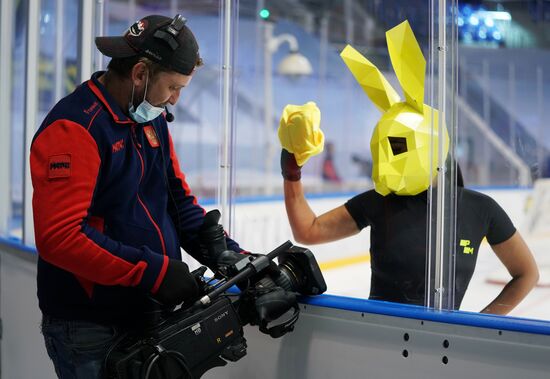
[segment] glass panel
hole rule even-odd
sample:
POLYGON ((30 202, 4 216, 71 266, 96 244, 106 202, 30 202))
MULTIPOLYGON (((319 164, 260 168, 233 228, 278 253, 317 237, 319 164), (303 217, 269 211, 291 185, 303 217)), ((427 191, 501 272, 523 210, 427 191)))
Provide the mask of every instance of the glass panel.
MULTIPOLYGON (((77 26, 75 20, 77 19, 79 2, 75 0, 56 1, 52 0, 45 0, 41 2, 40 18, 38 105, 37 122, 40 123, 57 100, 73 90, 76 85, 76 51, 77 26)), ((11 134, 11 168, 10 172, 12 216, 8 226, 10 236, 20 240, 22 236, 23 189, 24 142, 25 94, 25 74, 27 50, 27 25, 28 1, 16 1, 13 19, 14 32, 12 44, 13 48, 11 70, 11 109, 10 113, 12 129, 11 134)))
MULTIPOLYGON (((348 43, 374 63, 403 100, 401 87, 391 63, 384 33, 408 18, 427 63, 424 102, 433 104, 434 93, 437 101, 437 83, 432 80, 430 42, 432 23, 430 1, 349 1, 337 2, 321 1, 296 2, 278 1, 241 1, 239 26, 236 158, 236 184, 235 236, 244 247, 255 252, 264 252, 284 241, 293 237, 283 202, 283 183, 279 161, 281 152, 277 132, 283 108, 288 104, 301 105, 314 100, 321 112, 321 127, 324 132, 325 148, 322 153, 309 159, 302 169, 302 184, 312 210, 318 215, 341 206, 353 196, 372 189, 372 162, 370 141, 375 127, 382 115, 361 87, 339 55, 348 43), (296 50, 310 62, 312 73, 298 75, 295 70, 306 70, 303 65, 289 68, 286 64, 296 50)), ((329 293, 367 298, 371 289, 371 267, 379 275, 375 283, 386 283, 374 291, 385 299, 424 304, 425 280, 427 204, 425 199, 416 203, 418 219, 410 219, 406 225, 380 219, 375 231, 365 230, 351 237, 328 243, 312 244, 327 237, 305 235, 297 240, 308 241, 297 244, 309 246, 319 261, 327 282, 329 293), (402 232, 421 241, 413 251, 404 251, 403 240, 395 241, 402 232), (383 255, 386 249, 396 253, 390 257, 383 255), (396 281, 402 282, 399 287, 391 288, 396 281)), ((341 209, 344 219, 331 218, 334 222, 324 233, 342 229, 333 236, 354 234, 357 229, 348 211, 341 209)))
MULTIPOLYGON (((77 76, 78 34, 78 27, 75 22, 78 18, 81 5, 79 0, 64 0, 63 13, 63 24, 62 28, 63 38, 56 36, 61 45, 61 49, 62 60, 58 63, 61 69, 57 71, 56 82, 59 87, 60 97, 63 97, 70 93, 79 85, 77 76)), ((62 3, 58 0, 58 7, 62 3)))
POLYGON ((40 40, 39 67, 38 88, 39 92, 38 99, 38 120, 42 121, 47 113, 55 103, 57 99, 55 99, 56 83, 55 71, 56 63, 55 61, 57 29, 56 30, 57 20, 62 26, 63 22, 57 19, 56 6, 56 0, 41 0, 40 25, 40 40))
POLYGON ((27 25, 28 1, 20 1, 15 4, 15 13, 13 19, 14 30, 12 43, 13 49, 11 60, 12 59, 11 105, 11 123, 12 127, 11 132, 11 173, 10 184, 11 182, 12 218, 9 227, 9 233, 12 237, 21 239, 22 235, 23 191, 23 177, 24 171, 23 167, 24 147, 24 123, 25 101, 25 71, 27 36, 27 25))
MULTIPOLYGON (((375 64, 398 92, 403 83, 397 80, 389 58, 384 33, 405 19, 409 19, 426 61, 425 103, 438 110, 449 132, 449 154, 436 159, 434 146, 443 151, 442 138, 432 140, 431 161, 433 185, 423 212, 415 211, 416 218, 399 225, 400 215, 387 209, 400 209, 395 203, 413 201, 403 195, 400 200, 384 200, 385 219, 372 230, 370 239, 366 231, 352 238, 311 247, 321 264, 331 293, 367 298, 371 283, 382 285, 373 292, 383 293, 383 299, 415 303, 409 295, 422 292, 416 302, 439 308, 457 308, 506 314, 533 284, 536 273, 526 250, 510 259, 503 250, 517 248, 514 230, 505 220, 501 206, 520 230, 525 216, 521 211, 533 175, 543 176, 546 168, 546 148, 535 140, 544 138, 544 131, 536 129, 534 138, 520 128, 520 104, 516 95, 520 78, 528 84, 537 97, 522 96, 533 110, 525 114, 540 128, 544 114, 545 53, 537 52, 536 69, 511 67, 507 62, 531 63, 509 48, 508 43, 535 43, 536 32, 524 39, 518 26, 509 25, 509 12, 496 4, 472 18, 472 6, 465 11, 463 1, 403 1, 366 2, 350 1, 340 2, 311 1, 304 4, 264 1, 241 2, 240 17, 238 114, 236 193, 248 201, 236 204, 236 236, 243 246, 255 251, 265 251, 292 235, 282 201, 283 183, 279 176, 279 144, 276 137, 280 116, 285 105, 315 101, 321 110, 326 143, 324 154, 310 159, 302 170, 302 183, 316 216, 341 205, 354 195, 371 188, 374 184, 369 180, 372 163, 369 142, 380 114, 350 74, 338 55, 349 42, 375 64), (467 186, 478 184, 519 186, 510 196, 520 197, 510 202, 483 187, 474 193, 456 187, 458 174, 455 157, 463 168, 467 186), (281 63, 288 54, 297 50, 310 61, 313 74, 285 76, 281 63), (511 278, 506 269, 512 272, 522 271, 525 281, 514 295, 495 298, 511 278), (509 85, 497 90, 492 66, 506 62, 509 85), (505 273, 505 279, 493 287, 486 273, 497 269, 505 273), (387 296, 394 284, 401 298, 387 296), (484 235, 492 243, 495 255, 483 239, 484 235), (398 246, 400 254, 386 253, 398 246), (478 193, 491 195, 497 203, 478 193), (375 280, 368 283, 373 271, 375 280), (500 104, 511 98, 511 104, 500 104)), ((293 219, 305 218, 310 224, 301 231, 294 225, 294 237, 308 243, 333 239, 356 232, 353 225, 346 229, 342 226, 350 215, 344 209, 315 220, 305 206, 293 219), (324 219, 336 221, 321 232, 315 232, 324 219)), ((531 204, 531 227, 546 214, 531 204)), ((543 196, 535 191, 530 203, 543 201, 543 196)), ((380 202, 373 202, 364 207, 366 214, 380 202)), ((394 149, 388 141, 387 155, 394 149)), ((527 299, 515 311, 520 312, 527 299)), ((365 225, 374 221, 366 218, 365 225)))
MULTIPOLYGON (((162 14, 169 15, 178 12, 188 19, 188 25, 193 31, 200 46, 200 51, 204 64, 194 76, 192 84, 183 90, 179 102, 170 110, 176 119, 170 124, 170 128, 175 147, 179 157, 181 166, 193 191, 203 201, 213 201, 216 195, 219 157, 218 152, 220 141, 219 125, 221 117, 219 105, 220 91, 220 69, 221 65, 219 33, 215 33, 220 27, 219 8, 218 2, 214 2, 204 6, 192 1, 167 1, 155 3, 154 10, 148 2, 124 1, 111 1, 106 4, 105 35, 121 35, 136 20, 148 14, 162 14)), ((109 63, 106 59, 104 67, 109 63)))
MULTIPOLYGON (((505 211, 535 257, 540 274, 539 282, 529 294, 509 315, 549 320, 548 288, 550 276, 547 248, 550 236, 548 214, 550 199, 547 195, 548 191, 550 135, 543 120, 548 118, 550 78, 550 54, 547 41, 542 37, 548 24, 548 6, 546 2, 508 2, 500 4, 485 2, 481 5, 472 5, 460 0, 458 11, 459 59, 458 63, 459 77, 457 101, 458 110, 457 159, 463 171, 466 186, 492 197, 505 211)), ((490 300, 499 294, 512 277, 491 248, 491 244, 484 240, 479 250, 476 270, 461 309, 478 311, 487 305, 490 300)), ((521 251, 507 251, 500 256, 516 266, 514 271, 518 277, 523 263, 521 251)))
POLYGON ((74 90, 77 84, 77 48, 78 26, 76 21, 78 20, 79 4, 77 0, 45 0, 41 1, 40 30, 39 89, 38 118, 41 122, 57 101, 74 90))
MULTIPOLYGON (((197 70, 190 85, 182 90, 178 103, 169 109, 174 116, 174 121, 169 124, 170 131, 181 169, 193 194, 198 198, 200 204, 205 207, 220 207, 216 202, 219 186, 220 149, 222 136, 221 125, 222 118, 221 95, 221 73, 222 67, 220 2, 177 1, 173 0, 156 2, 128 0, 105 1, 104 35, 122 35, 131 24, 142 17, 152 14, 174 16, 180 12, 187 20, 187 24, 193 32, 200 47, 200 53, 204 65, 197 70)), ((198 267, 198 263, 186 255, 190 269, 198 267)), ((110 58, 104 58, 103 67, 107 67, 110 58)))

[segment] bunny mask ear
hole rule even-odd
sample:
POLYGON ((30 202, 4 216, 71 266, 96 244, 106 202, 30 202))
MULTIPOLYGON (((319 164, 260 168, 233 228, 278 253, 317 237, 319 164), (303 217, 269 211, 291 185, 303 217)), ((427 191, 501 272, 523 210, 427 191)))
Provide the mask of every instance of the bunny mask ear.
POLYGON ((370 61, 350 45, 347 45, 340 55, 351 72, 357 81, 371 100, 376 106, 383 113, 390 109, 393 104, 400 101, 400 97, 383 75, 370 61))
POLYGON ((407 103, 419 112, 423 114, 425 76, 426 62, 419 45, 408 22, 409 21, 405 21, 386 32, 386 36, 388 48, 393 68, 402 87, 407 103))

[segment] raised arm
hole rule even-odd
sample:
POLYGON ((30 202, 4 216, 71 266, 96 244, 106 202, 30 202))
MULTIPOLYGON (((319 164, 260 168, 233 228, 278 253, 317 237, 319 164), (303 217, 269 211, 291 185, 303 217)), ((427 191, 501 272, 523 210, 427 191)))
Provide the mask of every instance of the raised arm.
POLYGON ((323 150, 324 136, 320 128, 321 113, 317 106, 312 101, 302 105, 288 105, 284 108, 281 118, 278 134, 282 149, 281 154, 281 172, 284 179, 284 186, 285 206, 294 238, 298 242, 306 244, 317 244, 337 240, 358 233, 359 230, 355 221, 343 205, 317 217, 310 207, 304 195, 301 179, 301 168, 311 156, 318 154, 323 150))
POLYGON ((497 256, 507 269, 512 278, 506 285, 497 297, 480 312, 487 313, 502 315, 506 315, 518 305, 523 300, 536 284, 539 278, 539 272, 532 253, 517 230, 508 240, 491 246, 497 256))
POLYGON ((284 182, 284 189, 285 205, 289 221, 294 238, 298 242, 306 244, 317 244, 336 240, 353 235, 359 232, 357 225, 347 210, 343 205, 329 211, 318 217, 312 210, 305 197, 302 184, 300 180, 299 167, 296 162, 293 155, 283 149, 281 160, 283 170, 284 182))

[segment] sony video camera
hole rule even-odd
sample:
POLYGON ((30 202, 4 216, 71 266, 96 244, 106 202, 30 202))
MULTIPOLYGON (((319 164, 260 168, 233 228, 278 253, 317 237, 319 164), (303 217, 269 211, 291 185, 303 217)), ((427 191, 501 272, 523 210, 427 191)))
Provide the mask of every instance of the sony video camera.
MULTIPOLYGON (((326 291, 326 285, 318 265, 310 250, 293 245, 289 240, 266 255, 238 254, 227 249, 223 227, 218 222, 221 214, 217 210, 206 213, 204 223, 199 235, 202 253, 201 262, 212 268, 216 276, 208 281, 201 280, 203 296, 192 305, 184 305, 138 333, 124 335, 112 347, 107 355, 105 369, 108 379, 145 379, 200 378, 208 369, 226 365, 228 361, 236 361, 246 355, 246 342, 242 327, 247 324, 258 325, 261 332, 276 338, 292 331, 299 315, 297 295, 317 295, 326 291), (232 288, 236 284, 240 292, 232 288)), ((192 273, 201 277, 207 271, 205 266, 192 273)))

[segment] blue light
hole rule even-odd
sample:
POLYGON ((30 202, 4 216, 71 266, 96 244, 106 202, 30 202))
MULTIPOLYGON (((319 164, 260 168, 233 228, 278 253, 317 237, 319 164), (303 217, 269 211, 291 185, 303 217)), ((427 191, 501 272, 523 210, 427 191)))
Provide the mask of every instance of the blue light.
POLYGON ((481 10, 477 13, 482 17, 489 17, 493 19, 493 20, 506 21, 511 21, 512 19, 511 15, 509 12, 503 11, 489 11, 481 10))
POLYGON ((484 28, 480 28, 478 32, 478 36, 480 39, 485 40, 487 37, 487 33, 485 29, 484 28))
POLYGON ((458 28, 458 37, 461 42, 467 44, 473 44, 488 45, 488 43, 496 43, 500 44, 505 38, 497 25, 503 24, 503 22, 510 21, 511 17, 509 13, 502 11, 503 8, 498 11, 488 11, 482 6, 474 6, 468 5, 458 5, 458 13, 456 17, 456 24, 458 28))

